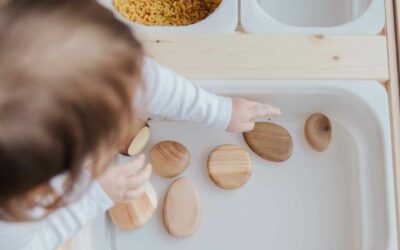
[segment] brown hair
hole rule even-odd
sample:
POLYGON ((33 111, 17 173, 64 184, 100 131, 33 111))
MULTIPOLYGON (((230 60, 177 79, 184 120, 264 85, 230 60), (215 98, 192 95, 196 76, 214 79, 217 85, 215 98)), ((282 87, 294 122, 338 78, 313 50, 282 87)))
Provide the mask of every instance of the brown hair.
POLYGON ((11 205, 15 199, 49 182, 51 178, 61 173, 68 173, 71 183, 80 176, 84 159, 90 155, 99 153, 99 147, 109 147, 111 151, 116 149, 127 134, 134 116, 131 105, 136 83, 140 80, 140 66, 143 55, 141 46, 131 33, 129 28, 114 18, 113 14, 100 6, 95 1, 85 0, 13 0, 0 8, 0 174, 0 207, 3 212, 12 213, 11 205))

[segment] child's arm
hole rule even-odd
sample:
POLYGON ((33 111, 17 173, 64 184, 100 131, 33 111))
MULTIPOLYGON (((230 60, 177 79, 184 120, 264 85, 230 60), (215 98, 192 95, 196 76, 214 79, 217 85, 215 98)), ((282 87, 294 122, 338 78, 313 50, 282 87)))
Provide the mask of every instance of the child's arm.
POLYGON ((36 249, 54 249, 66 241, 70 239, 86 225, 97 216, 104 213, 107 210, 112 207, 113 202, 110 198, 96 182, 92 182, 86 193, 78 200, 63 208, 59 209, 47 217, 41 224, 36 242, 44 247, 39 247, 36 249))
POLYGON ((145 84, 143 91, 138 91, 137 100, 135 104, 139 107, 144 104, 150 114, 166 116, 173 119, 191 121, 201 123, 207 126, 226 130, 233 132, 240 132, 253 129, 254 124, 254 119, 268 115, 275 115, 280 114, 280 110, 271 106, 271 105, 248 101, 243 99, 233 99, 226 97, 218 96, 201 88, 175 73, 175 72, 160 65, 148 58, 145 58, 143 73, 145 84))
POLYGON ((16 223, 0 222, 0 249, 15 250, 31 250, 54 249, 72 237, 93 219, 113 206, 113 201, 123 201, 135 199, 144 192, 144 185, 150 176, 152 167, 148 165, 142 170, 144 162, 144 157, 142 156, 131 162, 118 166, 109 167, 95 182, 91 182, 88 190, 85 183, 89 183, 91 176, 87 173, 84 174, 83 179, 74 187, 86 191, 79 199, 67 206, 57 210, 41 221, 24 223, 16 223))
POLYGON ((87 191, 79 200, 68 206, 57 210, 41 221, 22 223, 18 223, 0 222, 0 249, 15 250, 31 250, 54 249, 70 238, 82 228, 86 224, 95 217, 111 207, 113 203, 97 184, 93 181, 87 191))

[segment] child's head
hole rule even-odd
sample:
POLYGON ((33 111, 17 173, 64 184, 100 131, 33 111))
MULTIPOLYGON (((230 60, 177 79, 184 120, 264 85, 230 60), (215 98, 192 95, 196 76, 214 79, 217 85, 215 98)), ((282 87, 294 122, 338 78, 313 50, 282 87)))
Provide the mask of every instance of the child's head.
MULTIPOLYGON (((142 49, 127 27, 115 19, 111 13, 98 5, 95 1, 85 0, 13 0, 0 8, 0 213, 3 218, 25 219, 24 209, 35 206, 35 198, 29 198, 35 193, 52 192, 47 184, 51 178, 61 173, 68 173, 72 181, 80 175, 84 160, 107 151, 114 152, 123 138, 127 135, 133 116, 131 105, 136 83, 140 80, 140 66, 142 58, 142 49)), ((49 208, 55 207, 58 203, 49 204, 49 208)))

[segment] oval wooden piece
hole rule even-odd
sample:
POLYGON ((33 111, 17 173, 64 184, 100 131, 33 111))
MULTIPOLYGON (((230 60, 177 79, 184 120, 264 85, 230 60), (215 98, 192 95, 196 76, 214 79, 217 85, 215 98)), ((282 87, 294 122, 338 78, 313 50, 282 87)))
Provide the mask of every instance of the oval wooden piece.
POLYGON ((150 183, 145 183, 145 193, 140 197, 134 200, 127 203, 116 203, 112 208, 108 210, 110 216, 115 225, 122 229, 127 230, 131 230, 136 229, 140 227, 150 220, 157 208, 157 196, 156 192, 154 188, 150 183))
POLYGON ((307 119, 304 128, 305 136, 310 146, 317 151, 322 152, 326 150, 330 144, 332 137, 332 128, 331 123, 329 119, 326 115, 319 113, 314 113, 307 119))
POLYGON ((172 178, 177 176, 183 172, 188 166, 191 160, 191 156, 189 152, 186 147, 179 143, 175 141, 164 141, 155 145, 150 151, 149 156, 149 160, 153 167, 154 172, 158 175, 162 177, 168 178, 172 178))
POLYGON ((124 146, 122 150, 120 150, 120 153, 126 156, 134 156, 140 153, 144 148, 147 144, 150 138, 150 128, 148 124, 146 122, 142 121, 138 121, 135 125, 132 133, 134 134, 131 138, 124 146))
POLYGON ((201 210, 199 194, 194 184, 187 178, 181 177, 174 181, 169 188, 165 196, 163 208, 163 223, 168 233, 175 237, 181 238, 191 236, 197 229, 200 222, 201 210))
POLYGON ((249 147, 258 155, 264 159, 276 162, 281 162, 286 160, 292 155, 293 144, 291 136, 288 131, 284 128, 276 124, 268 122, 256 122, 253 130, 248 132, 243 133, 244 138, 249 147))
POLYGON ((211 179, 215 184, 224 189, 235 189, 240 187, 244 185, 248 180, 251 174, 251 160, 249 154, 245 150, 238 146, 234 145, 227 144, 219 146, 212 151, 208 159, 208 172, 211 179))

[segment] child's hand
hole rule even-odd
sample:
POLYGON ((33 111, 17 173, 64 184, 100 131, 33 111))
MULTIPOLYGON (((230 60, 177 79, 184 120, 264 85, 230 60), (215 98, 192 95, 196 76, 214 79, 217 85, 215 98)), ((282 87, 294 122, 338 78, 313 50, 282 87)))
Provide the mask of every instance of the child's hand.
POLYGON ((103 189, 113 201, 118 202, 122 202, 132 200, 137 198, 143 194, 146 181, 150 178, 152 170, 152 166, 148 164, 143 168, 144 163, 145 159, 144 155, 140 155, 137 159, 123 165, 109 167, 97 180, 97 181, 103 189))
POLYGON ((249 131, 253 129, 255 124, 255 119, 258 118, 275 115, 280 115, 281 113, 280 109, 272 106, 268 104, 264 104, 243 99, 239 98, 232 98, 232 115, 231 120, 227 128, 227 132, 242 132, 249 131))

